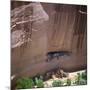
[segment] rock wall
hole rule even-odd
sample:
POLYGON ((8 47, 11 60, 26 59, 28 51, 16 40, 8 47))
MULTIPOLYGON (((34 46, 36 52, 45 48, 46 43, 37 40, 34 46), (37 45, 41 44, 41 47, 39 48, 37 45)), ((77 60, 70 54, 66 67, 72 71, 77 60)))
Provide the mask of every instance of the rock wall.
MULTIPOLYGON (((87 51, 86 47, 87 39, 87 28, 86 30, 87 24, 87 16, 86 11, 87 7, 86 6, 78 5, 70 5, 45 3, 41 3, 42 8, 40 11, 43 9, 44 10, 44 14, 46 18, 44 18, 42 14, 39 14, 42 16, 40 20, 39 24, 34 22, 33 23, 29 22, 25 24, 20 23, 22 24, 16 26, 15 28, 11 30, 11 34, 13 37, 13 32, 22 30, 21 31, 25 33, 23 34, 31 40, 27 41, 28 38, 25 38, 25 39, 22 44, 20 44, 11 49, 11 73, 12 75, 21 76, 33 76, 40 73, 44 73, 49 70, 51 70, 59 66, 63 69, 67 71, 73 71, 77 70, 84 69, 87 67, 87 57, 86 53, 87 51), (45 61, 47 59, 46 54, 47 52, 51 52, 52 51, 70 51, 74 54, 68 58, 65 57, 61 59, 58 61, 55 59, 54 61, 50 62, 49 63, 45 61), (45 20, 42 22, 43 18, 45 20)), ((30 4, 30 2, 26 2, 12 1, 11 10, 14 14, 15 15, 15 10, 16 8, 19 10, 18 8, 24 8, 21 13, 19 14, 18 15, 24 19, 21 19, 20 22, 22 22, 22 20, 26 20, 25 17, 27 17, 28 13, 31 8, 29 6, 26 14, 26 10, 24 7, 26 4, 26 6, 30 4), (23 13, 25 14, 22 14, 23 13)), ((12 18, 11 17, 11 21, 16 19, 16 18, 14 15, 13 17, 11 12, 11 14, 12 18)), ((11 41, 12 43, 14 39, 15 41, 15 36, 13 40, 11 37, 11 41)), ((18 20, 20 19, 17 15, 18 20)), ((17 23, 17 21, 13 21, 16 23, 17 23)), ((38 12, 41 13, 43 13, 42 12, 38 12)), ((12 21, 11 24, 12 26, 12 21)), ((16 36, 17 38, 17 33, 16 36)), ((19 38, 21 38, 20 36, 19 38)), ((33 12, 33 9, 32 10, 33 12)))

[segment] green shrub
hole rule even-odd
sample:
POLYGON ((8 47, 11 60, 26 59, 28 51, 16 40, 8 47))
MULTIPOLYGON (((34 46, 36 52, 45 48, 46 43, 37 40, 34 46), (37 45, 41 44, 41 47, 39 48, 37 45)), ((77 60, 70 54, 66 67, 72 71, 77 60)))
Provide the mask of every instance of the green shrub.
POLYGON ((86 85, 87 83, 87 81, 83 79, 80 79, 79 84, 80 85, 86 85))
POLYGON ((33 80, 27 77, 23 77, 23 78, 18 79, 16 83, 16 88, 19 89, 24 89, 33 88, 34 84, 33 80))
POLYGON ((71 84, 71 79, 67 79, 67 86, 70 86, 71 84))
POLYGON ((82 73, 82 79, 87 80, 87 72, 86 71, 82 73))
POLYGON ((58 87, 63 86, 62 81, 58 80, 54 80, 56 81, 53 81, 52 86, 54 87, 58 87))
POLYGON ((39 78, 39 80, 36 76, 35 81, 35 83, 38 88, 43 88, 44 87, 43 80, 39 78))
POLYGON ((67 86, 67 79, 66 79, 62 81, 63 86, 67 86))
POLYGON ((82 77, 80 73, 77 73, 76 84, 79 85, 80 85, 80 81, 82 77))
POLYGON ((78 85, 86 85, 87 83, 87 75, 84 71, 83 73, 79 74, 81 73, 77 73, 77 77, 75 81, 75 84, 78 85))
POLYGON ((43 88, 44 86, 43 81, 42 80, 38 80, 38 83, 36 84, 38 88, 43 88))

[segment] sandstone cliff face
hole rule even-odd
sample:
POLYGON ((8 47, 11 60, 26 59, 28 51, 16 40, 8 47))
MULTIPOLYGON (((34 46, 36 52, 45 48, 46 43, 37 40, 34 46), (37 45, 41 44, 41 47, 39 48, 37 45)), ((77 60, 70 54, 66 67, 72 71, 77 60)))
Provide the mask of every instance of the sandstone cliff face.
POLYGON ((71 71, 78 70, 86 68, 86 62, 87 64, 86 55, 86 51, 87 53, 86 47, 86 43, 87 39, 86 34, 87 21, 86 6, 68 5, 53 4, 43 3, 29 3, 12 1, 11 20, 11 45, 12 46, 11 53, 11 65, 12 75, 20 75, 31 76, 35 75, 39 73, 43 73, 49 70, 51 70, 59 66, 67 71, 71 71), (51 52, 53 51, 71 51, 72 53, 73 54, 69 57, 64 57, 57 61, 56 59, 50 62, 46 62, 47 57, 46 56, 47 52, 51 52))

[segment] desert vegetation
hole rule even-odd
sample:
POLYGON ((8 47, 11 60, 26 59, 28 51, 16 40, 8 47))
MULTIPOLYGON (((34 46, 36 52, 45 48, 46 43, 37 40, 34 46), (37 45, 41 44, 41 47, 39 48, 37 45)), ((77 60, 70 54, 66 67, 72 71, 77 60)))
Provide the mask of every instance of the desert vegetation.
MULTIPOLYGON (((51 76, 51 79, 50 77, 47 79, 46 80, 47 75, 46 77, 43 75, 39 75, 32 78, 30 77, 23 77, 19 78, 16 82, 16 87, 17 89, 21 89, 36 88, 41 88, 48 87, 46 88, 51 87, 56 87, 67 86, 82 85, 86 85, 87 83, 87 74, 86 70, 82 70, 84 71, 73 72, 73 73, 68 73, 68 77, 67 75, 66 77, 62 75, 63 76, 61 77, 56 78, 58 77, 55 75, 55 74, 51 76), (70 77, 70 74, 72 74, 73 77, 70 77)), ((63 70, 63 73, 62 74, 65 72, 63 70)), ((58 75, 60 76, 60 74, 58 75)))

